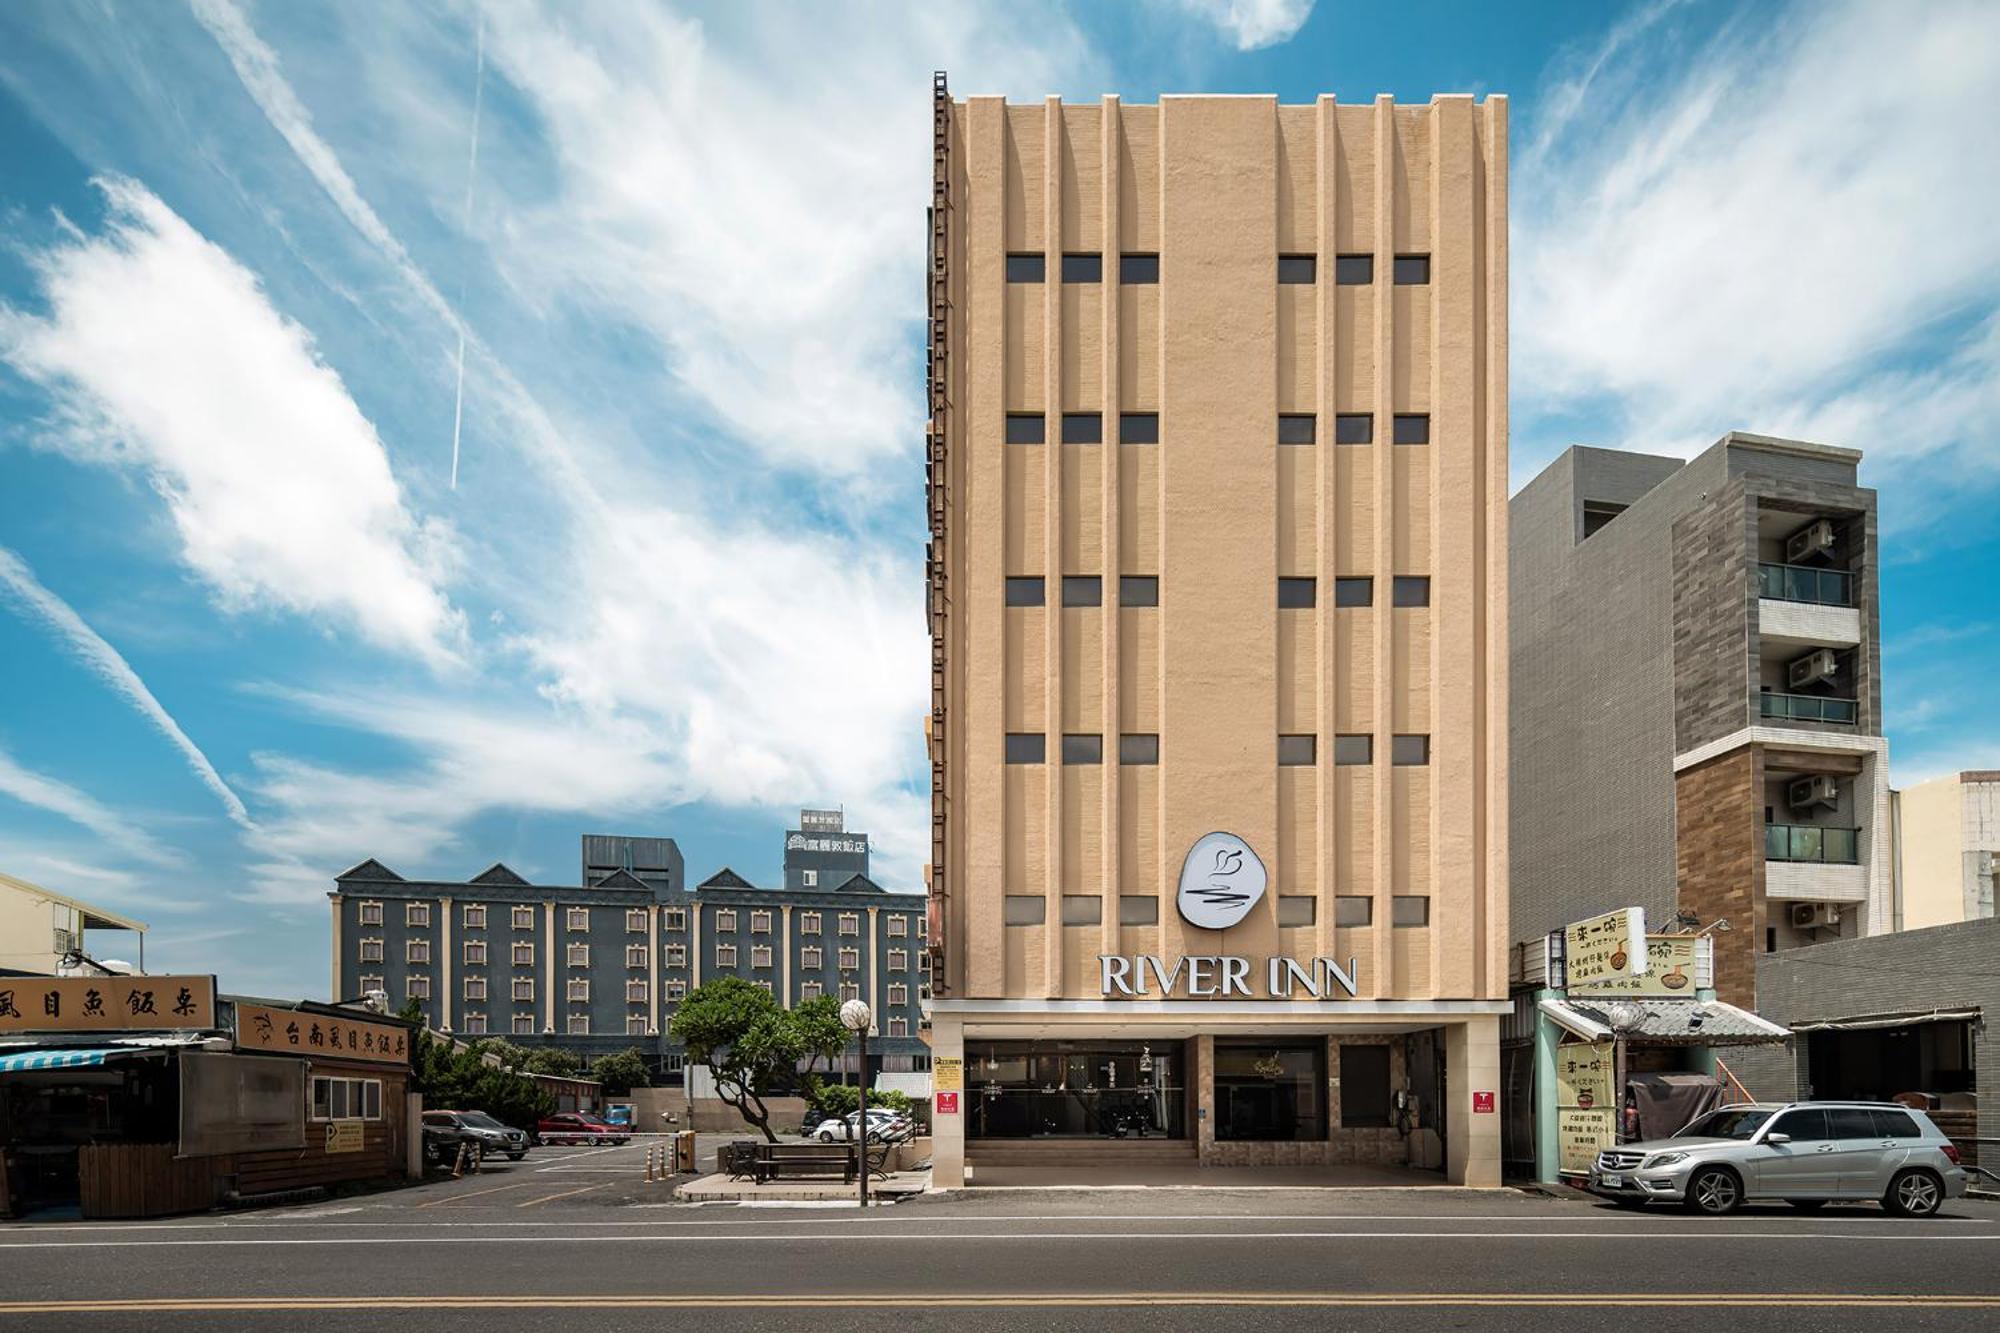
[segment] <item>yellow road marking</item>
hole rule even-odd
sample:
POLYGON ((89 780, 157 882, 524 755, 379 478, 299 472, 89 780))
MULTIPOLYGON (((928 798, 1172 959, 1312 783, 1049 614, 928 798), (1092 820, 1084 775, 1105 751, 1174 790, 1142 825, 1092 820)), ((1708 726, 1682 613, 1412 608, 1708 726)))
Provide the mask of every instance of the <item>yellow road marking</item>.
POLYGON ((613 1182, 604 1182, 597 1185, 589 1186, 549 1195, 523 1202, 515 1206, 523 1208, 603 1188, 613 1182))
POLYGON ((428 1201, 415 1205, 415 1209, 426 1209, 511 1189, 527 1187, 535 1183, 524 1180, 490 1188, 462 1193, 428 1201))
POLYGON ((0 1314, 292 1312, 419 1309, 506 1310, 565 1308, 618 1309, 679 1309, 857 1307, 961 1308, 1166 1307, 1210 1306, 1351 1308, 1390 1307, 1760 1308, 1765 1307, 1971 1309, 2000 1309, 2000 1295, 1780 1293, 1402 1293, 1352 1294, 1195 1292, 1191 1293, 1019 1294, 961 1295, 940 1294, 696 1295, 464 1295, 277 1298, 178 1298, 0 1302, 0 1314))

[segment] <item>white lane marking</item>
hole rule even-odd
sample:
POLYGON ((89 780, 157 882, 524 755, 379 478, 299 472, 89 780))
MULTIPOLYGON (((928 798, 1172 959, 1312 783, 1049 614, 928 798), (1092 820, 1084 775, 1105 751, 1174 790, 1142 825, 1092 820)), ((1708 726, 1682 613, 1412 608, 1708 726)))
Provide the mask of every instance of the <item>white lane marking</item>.
POLYGON ((113 1248, 242 1247, 487 1244, 687 1244, 706 1241, 733 1244, 814 1242, 840 1244, 935 1242, 1169 1241, 1186 1242, 1301 1240, 1381 1241, 1386 1240, 1467 1240, 1501 1244, 1558 1239, 1590 1241, 1736 1240, 1745 1241, 2000 1242, 2000 1235, 1962 1235, 1832 1232, 1766 1233, 1704 1230, 1680 1232, 1592 1231, 1542 1232, 1514 1237, 1486 1232, 1388 1231, 1183 1232, 1166 1231, 1106 1232, 964 1233, 913 1232, 857 1234, 852 1231, 746 1235, 442 1236, 205 1239, 201 1240, 84 1240, 49 1242, 0 1242, 0 1250, 113 1248))
MULTIPOLYGON (((123 1223, 31 1223, 0 1227, 0 1235, 37 1235, 61 1232, 110 1233, 272 1229, 292 1231, 362 1226, 370 1229, 507 1227, 634 1228, 786 1225, 786 1218, 731 1218, 707 1210, 748 1207, 746 1200, 639 1205, 634 1207, 703 1211, 700 1218, 625 1220, 565 1220, 559 1223, 411 1218, 407 1221, 383 1214, 401 1210, 382 1208, 372 1218, 299 1225, 311 1221, 305 1214, 266 1214, 256 1219, 204 1222, 123 1223)), ((1124 1225, 1147 1222, 1315 1222, 1327 1225, 1356 1222, 1393 1222, 1446 1225, 1469 1222, 1576 1223, 1575 1213, 1461 1214, 1444 1215, 1291 1213, 1283 1214, 1125 1214, 1102 1218, 1073 1214, 892 1215, 886 1210, 874 1220, 881 1226, 985 1225, 1007 1223, 1057 1223, 1124 1225)), ((1786 1214, 1766 1217, 1740 1217, 1711 1234, 1772 1234, 1742 1231, 1743 1226, 1797 1226, 1801 1221, 1786 1214)), ((1898 1227, 2000 1226, 2000 1219, 1955 1216, 1901 1221, 1898 1227)), ((1646 1234, 1644 1216, 1622 1216, 1596 1234, 1646 1234)), ((808 1207, 826 1202, 807 1200, 759 1200, 758 1207, 808 1207)), ((1851 1214, 1845 1225, 1880 1224, 1883 1216, 1851 1214)))

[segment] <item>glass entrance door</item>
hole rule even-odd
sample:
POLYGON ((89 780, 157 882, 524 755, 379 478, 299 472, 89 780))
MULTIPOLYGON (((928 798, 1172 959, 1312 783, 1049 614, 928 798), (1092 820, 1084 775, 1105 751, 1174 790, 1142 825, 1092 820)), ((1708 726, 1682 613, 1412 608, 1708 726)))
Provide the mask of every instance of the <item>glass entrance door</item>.
POLYGON ((1327 1046, 1324 1037, 1307 1041, 1258 1039, 1217 1040, 1215 1046, 1216 1139, 1221 1140, 1289 1141, 1327 1139, 1327 1046))

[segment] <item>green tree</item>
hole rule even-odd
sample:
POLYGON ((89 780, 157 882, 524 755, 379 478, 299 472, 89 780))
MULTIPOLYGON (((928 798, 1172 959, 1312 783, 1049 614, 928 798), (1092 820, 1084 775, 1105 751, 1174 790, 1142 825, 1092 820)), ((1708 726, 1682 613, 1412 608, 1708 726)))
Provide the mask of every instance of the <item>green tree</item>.
POLYGON ((598 1059, 589 1066, 587 1076, 601 1083, 604 1093, 615 1096, 627 1096, 633 1088, 650 1086, 650 1073, 642 1052, 635 1046, 621 1052, 598 1059))
POLYGON ((825 995, 801 1003, 788 1013, 800 1047, 799 1084, 808 1104, 817 1107, 819 1097, 828 1084, 820 1071, 843 1052, 853 1037, 839 1018, 840 1000, 825 995))
POLYGON ((412 1086, 432 1109, 480 1110, 505 1123, 532 1132, 542 1117, 555 1113, 555 1098, 531 1080, 486 1062, 487 1049, 483 1044, 459 1046, 434 1038, 422 1024, 421 1009, 412 1001, 399 1016, 418 1023, 411 1047, 412 1086))
POLYGON ((807 1002, 794 1011, 785 1011, 770 993, 740 977, 724 977, 695 988, 680 1005, 670 1029, 685 1047, 689 1061, 709 1067, 719 1096, 771 1142, 778 1141, 769 1124, 768 1096, 804 1077, 811 1088, 818 1065, 840 1051, 847 1034, 838 1026, 838 1005, 829 1000, 807 1002))
POLYGON ((527 1053, 521 1067, 523 1072, 566 1078, 575 1078, 581 1075, 582 1063, 579 1057, 567 1050, 553 1046, 534 1048, 527 1053))

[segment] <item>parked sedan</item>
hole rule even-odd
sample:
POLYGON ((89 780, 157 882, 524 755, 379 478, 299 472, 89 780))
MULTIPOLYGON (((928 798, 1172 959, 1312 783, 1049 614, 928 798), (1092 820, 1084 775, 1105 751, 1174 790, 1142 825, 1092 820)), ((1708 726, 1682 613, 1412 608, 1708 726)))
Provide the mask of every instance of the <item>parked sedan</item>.
MULTIPOLYGON (((909 1136, 913 1128, 911 1120, 906 1116, 886 1110, 871 1109, 868 1113, 868 1138, 876 1142, 896 1141, 909 1136)), ((822 1121, 812 1132, 811 1136, 821 1142, 851 1141, 858 1137, 860 1113, 854 1112, 842 1117, 822 1121)))
POLYGON ((504 1124, 483 1112, 471 1111, 428 1110, 423 1113, 423 1139, 426 1156, 435 1161, 448 1161, 456 1157, 461 1146, 470 1146, 479 1157, 504 1154, 513 1161, 523 1160, 529 1150, 529 1139, 524 1131, 504 1124))
POLYGON ((1832 1201, 1879 1201, 1890 1213, 1919 1217, 1934 1215, 1946 1199, 1964 1194, 1968 1180, 1955 1147, 1923 1112, 1887 1103, 1816 1102, 1812 1103, 1730 1105, 1708 1113, 1669 1139, 1621 1145, 1600 1152, 1589 1176, 1588 1189, 1622 1206, 1641 1207, 1652 1201, 1678 1202, 1695 1211, 1724 1216, 1751 1199, 1781 1200, 1808 1212, 1832 1201))
POLYGON ((542 1119, 538 1126, 538 1136, 544 1144, 588 1144, 618 1146, 630 1141, 632 1127, 615 1125, 599 1117, 584 1113, 559 1113, 542 1119))

